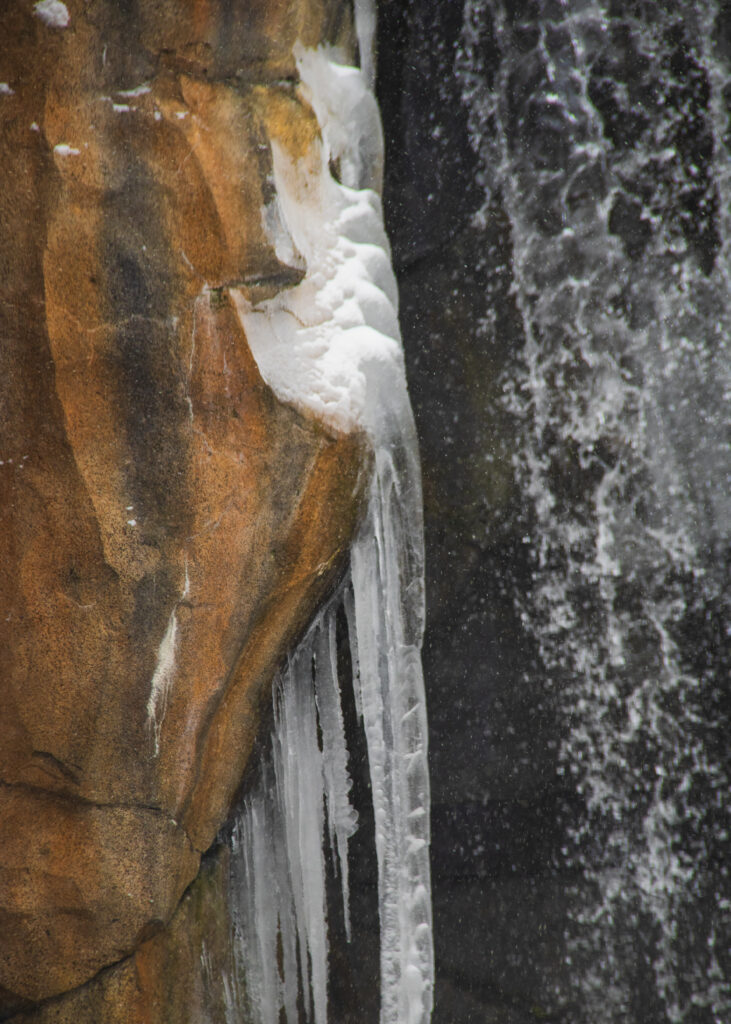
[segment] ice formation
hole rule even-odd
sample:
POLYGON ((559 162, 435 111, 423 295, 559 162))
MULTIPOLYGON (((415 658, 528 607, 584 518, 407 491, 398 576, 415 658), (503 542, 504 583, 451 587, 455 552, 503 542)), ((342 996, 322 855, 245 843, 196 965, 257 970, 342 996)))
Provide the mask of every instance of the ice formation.
POLYGON ((48 27, 64 29, 70 24, 70 18, 68 10, 65 4, 59 0, 39 0, 34 6, 34 12, 48 27))
POLYGON ((327 935, 323 839, 326 803, 329 832, 347 865, 347 841, 357 824, 349 799, 349 784, 338 689, 333 685, 330 654, 335 622, 332 607, 319 618, 275 684, 275 722, 270 759, 264 760, 259 786, 248 796, 233 835, 235 912, 240 928, 239 956, 244 968, 250 1005, 261 1024, 278 1024, 283 1009, 288 1022, 297 1022, 298 977, 303 979, 302 996, 307 1017, 319 1024, 327 1021, 327 935), (322 729, 322 750, 318 744, 318 718, 330 724, 322 729), (281 951, 281 970, 277 950, 281 951))
MULTIPOLYGON (((166 630, 159 647, 156 663, 150 686, 150 694, 147 704, 147 724, 148 730, 153 739, 155 756, 159 755, 161 729, 168 705, 170 693, 174 684, 176 669, 176 654, 178 634, 178 602, 171 613, 166 630)), ((179 601, 184 601, 190 595, 190 581, 187 558, 185 564, 184 587, 179 601)), ((136 520, 127 520, 131 525, 135 525, 136 520)))
POLYGON ((381 932, 381 1024, 425 1024, 431 1014, 433 975, 429 865, 429 789, 426 754, 426 716, 420 656, 424 604, 420 474, 413 421, 406 390, 396 308, 397 298, 378 195, 381 161, 380 123, 374 99, 360 70, 335 63, 324 51, 300 51, 298 59, 302 88, 319 121, 323 145, 314 166, 298 167, 275 142, 272 147, 277 206, 263 211, 263 220, 282 253, 300 255, 307 269, 299 285, 254 306, 239 294, 236 304, 252 351, 264 378, 281 399, 314 413, 336 430, 365 429, 376 455, 368 512, 352 550, 350 579, 328 609, 321 613, 281 674, 275 688, 275 725, 259 782, 247 798, 233 835, 232 901, 237 922, 238 950, 251 1008, 260 1024, 298 1021, 298 999, 308 1019, 323 1024, 327 1021, 327 937, 323 836, 327 832, 339 871, 348 928, 348 840, 357 825, 349 797, 348 758, 339 693, 335 638, 336 610, 342 601, 348 618, 356 706, 362 718, 367 744, 376 831, 381 932), (334 179, 328 168, 339 165, 341 182, 334 179))
POLYGON ((374 97, 365 89, 359 69, 337 65, 321 51, 301 51, 298 63, 305 93, 317 115, 323 138, 322 149, 310 167, 299 167, 276 141, 271 144, 278 210, 265 210, 264 222, 273 233, 272 241, 285 258, 297 252, 308 269, 302 283, 252 307, 240 292, 234 295, 250 348, 265 380, 282 400, 311 411, 336 429, 349 430, 364 426, 374 438, 381 436, 381 383, 392 391, 397 381, 403 390, 403 365, 397 315, 397 295, 376 187, 380 184, 380 129, 374 97), (342 185, 331 176, 329 165, 338 162, 342 185))

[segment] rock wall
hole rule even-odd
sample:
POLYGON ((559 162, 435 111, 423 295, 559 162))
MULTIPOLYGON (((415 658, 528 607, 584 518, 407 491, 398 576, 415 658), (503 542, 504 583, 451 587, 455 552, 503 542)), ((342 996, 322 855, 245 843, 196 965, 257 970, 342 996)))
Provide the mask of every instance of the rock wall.
POLYGON ((222 909, 203 895, 222 863, 215 855, 197 880, 201 856, 213 843, 244 772, 274 670, 337 577, 358 518, 370 458, 362 436, 335 433, 279 402, 260 377, 228 294, 233 286, 258 300, 302 279, 298 260, 282 261, 260 213, 272 197, 270 141, 275 138, 294 160, 305 153, 318 131, 313 113, 298 92, 293 45, 332 42, 352 61, 357 57, 350 7, 339 0, 96 3, 8 2, 0 13, 1 218, 0 387, 0 688, 0 1018, 24 1009, 23 1020, 200 1021, 209 995, 185 987, 201 954, 195 931, 220 933, 222 909))
POLYGON ((569 1024, 712 1024, 731 1017, 728 848, 729 728, 728 674, 728 458, 722 392, 728 385, 730 8, 726 3, 517 0, 382 0, 379 4, 379 98, 386 141, 384 205, 397 273, 409 384, 421 445, 424 483, 428 614, 424 653, 430 728, 437 1021, 522 1024, 544 1019, 569 1024))

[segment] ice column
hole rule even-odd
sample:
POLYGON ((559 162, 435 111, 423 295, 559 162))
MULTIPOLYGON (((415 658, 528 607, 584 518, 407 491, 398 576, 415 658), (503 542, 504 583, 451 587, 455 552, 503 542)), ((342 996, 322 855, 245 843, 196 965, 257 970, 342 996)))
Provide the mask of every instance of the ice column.
POLYGON ((407 451, 385 447, 378 451, 369 515, 352 551, 353 602, 348 615, 357 691, 367 739, 376 828, 381 932, 381 1024, 419 1024, 429 1019, 432 1005, 433 962, 428 847, 429 839, 429 787, 426 754, 426 716, 420 654, 423 602, 420 538, 421 532, 417 482, 404 476, 398 461, 409 462, 407 451))

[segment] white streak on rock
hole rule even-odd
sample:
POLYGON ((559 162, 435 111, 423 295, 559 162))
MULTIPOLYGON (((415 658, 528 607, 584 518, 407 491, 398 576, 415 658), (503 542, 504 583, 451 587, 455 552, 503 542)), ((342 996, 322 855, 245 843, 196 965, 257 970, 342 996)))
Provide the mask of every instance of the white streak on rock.
POLYGON ((177 624, 176 609, 171 614, 166 631, 159 647, 157 661, 151 684, 151 690, 147 706, 148 724, 152 731, 154 740, 155 755, 158 756, 161 727, 167 708, 170 691, 174 682, 177 633, 177 624))

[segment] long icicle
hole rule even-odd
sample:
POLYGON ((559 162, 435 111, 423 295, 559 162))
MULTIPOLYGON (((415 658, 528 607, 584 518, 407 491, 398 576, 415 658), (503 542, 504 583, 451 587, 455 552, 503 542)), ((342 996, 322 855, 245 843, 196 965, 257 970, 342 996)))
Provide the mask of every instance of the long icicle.
POLYGON ((420 654, 423 595, 421 572, 421 521, 410 506, 419 483, 397 474, 392 453, 385 447, 377 453, 369 514, 352 551, 354 614, 348 616, 351 633, 351 652, 357 652, 357 685, 367 740, 374 808, 379 875, 379 911, 381 923, 381 1024, 421 1024, 429 1019, 432 1007, 433 959, 429 856, 429 795, 426 710, 420 654))

